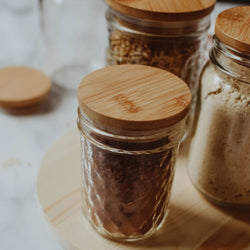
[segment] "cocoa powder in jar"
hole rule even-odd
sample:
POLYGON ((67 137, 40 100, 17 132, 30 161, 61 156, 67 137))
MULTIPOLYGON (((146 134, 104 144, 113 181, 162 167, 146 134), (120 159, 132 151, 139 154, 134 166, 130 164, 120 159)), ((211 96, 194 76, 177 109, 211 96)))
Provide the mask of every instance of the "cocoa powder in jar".
POLYGON ((105 148, 101 148, 90 141, 82 140, 84 150, 83 155, 85 163, 82 167, 82 170, 85 181, 83 187, 85 193, 87 209, 84 210, 91 218, 92 222, 95 226, 100 227, 99 231, 105 231, 109 234, 114 234, 119 237, 140 236, 150 232, 151 228, 157 227, 165 216, 171 192, 171 188, 174 174, 174 164, 177 151, 176 147, 164 149, 169 142, 169 138, 167 137, 156 142, 130 143, 109 140, 108 145, 113 148, 118 148, 122 151, 123 150, 133 149, 133 151, 121 152, 113 152, 105 148), (151 149, 148 148, 151 143, 151 149))
POLYGON ((82 173, 83 209, 85 216, 101 235, 115 239, 127 241, 133 241, 147 237, 160 228, 166 218, 174 172, 174 168, 178 147, 185 132, 187 115, 191 100, 191 93, 189 87, 178 77, 166 71, 153 67, 138 65, 117 65, 98 70, 86 76, 82 81, 78 90, 79 109, 78 116, 78 126, 81 134, 82 150, 82 173))

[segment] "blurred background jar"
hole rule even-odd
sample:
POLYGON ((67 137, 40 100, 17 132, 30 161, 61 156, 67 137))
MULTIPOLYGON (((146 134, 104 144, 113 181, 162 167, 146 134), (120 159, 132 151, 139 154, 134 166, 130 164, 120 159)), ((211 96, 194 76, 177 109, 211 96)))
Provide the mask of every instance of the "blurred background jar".
POLYGON ((196 98, 196 94, 201 70, 207 60, 206 54, 208 42, 207 31, 210 25, 210 14, 214 8, 215 0, 203 1, 194 0, 191 4, 183 0, 154 1, 154 5, 151 0, 135 1, 131 1, 105 0, 109 6, 106 14, 106 18, 108 23, 109 37, 109 43, 106 55, 106 60, 108 65, 124 64, 140 64, 152 66, 167 70, 175 74, 184 80, 190 86, 192 93, 192 104, 189 117, 189 126, 191 127, 195 108, 196 98))
POLYGON ((188 168, 190 177, 192 181, 199 191, 209 199, 221 205, 250 205, 250 21, 250 6, 245 7, 237 7, 226 10, 219 14, 216 20, 214 43, 213 47, 210 52, 210 61, 204 69, 201 79, 201 85, 199 93, 199 99, 198 120, 191 145, 188 168))
POLYGON ((46 54, 47 68, 51 73, 53 82, 54 82, 63 87, 76 89, 83 76, 95 69, 104 65, 104 55, 103 51, 105 46, 102 37, 105 37, 105 30, 101 28, 106 20, 98 15, 104 7, 104 2, 99 0, 93 0, 89 1, 81 0, 40 0, 42 19, 42 24, 45 42, 47 50, 46 54), (90 5, 94 7, 89 8, 90 5))
POLYGON ((0 68, 15 65, 24 65, 33 67, 40 68, 42 61, 44 50, 41 28, 40 27, 40 21, 39 2, 30 0, 0 0, 0 46, 1 50, 0 61, 0 68))

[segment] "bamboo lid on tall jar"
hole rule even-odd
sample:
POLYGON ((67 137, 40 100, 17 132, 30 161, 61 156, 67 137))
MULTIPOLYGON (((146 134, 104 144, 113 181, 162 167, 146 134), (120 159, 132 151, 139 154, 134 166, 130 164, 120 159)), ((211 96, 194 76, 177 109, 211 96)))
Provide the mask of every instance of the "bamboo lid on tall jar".
POLYGON ((128 1, 124 0, 106 0, 107 4, 113 9, 124 14, 135 17, 144 19, 164 21, 176 21, 193 20, 201 18, 206 16, 210 14, 214 8, 216 0, 153 0, 132 0, 128 1))
POLYGON ((147 130, 165 128, 175 124, 182 120, 187 115, 191 100, 191 93, 189 88, 184 81, 173 74, 161 69, 153 67, 140 65, 117 65, 104 68, 93 72, 86 76, 81 82, 78 89, 78 99, 80 110, 92 121, 107 127, 112 128, 134 130, 147 130))
POLYGON ((225 44, 237 50, 250 53, 250 6, 242 6, 240 7, 236 7, 226 10, 222 12, 217 16, 215 28, 215 33, 219 40, 225 44))

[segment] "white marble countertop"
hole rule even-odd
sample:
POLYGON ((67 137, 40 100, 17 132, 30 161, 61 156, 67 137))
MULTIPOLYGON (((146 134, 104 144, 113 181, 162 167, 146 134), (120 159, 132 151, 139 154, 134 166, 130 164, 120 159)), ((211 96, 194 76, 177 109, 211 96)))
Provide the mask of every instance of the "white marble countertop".
MULTIPOLYGON (((52 90, 47 100, 36 109, 29 109, 17 112, 9 112, 0 108, 0 250, 7 250, 51 250, 62 249, 53 237, 42 218, 36 200, 36 178, 40 164, 45 152, 54 141, 71 128, 76 126, 76 119, 77 99, 75 90, 53 84, 52 90)), ((17 64, 24 64, 37 67, 50 75, 56 68, 72 59, 67 58, 71 52, 65 43, 61 49, 64 53, 55 56, 51 48, 47 49, 41 34, 38 1, 26 0, 0 0, 0 67, 17 64)), ((82 38, 82 52, 84 56, 84 61, 91 70, 103 65, 104 51, 107 38, 104 12, 106 7, 103 0, 84 0, 85 12, 82 16, 85 26, 81 27, 85 32, 82 38)), ((212 32, 216 15, 224 9, 238 4, 226 2, 218 3, 212 15, 212 32)), ((64 0, 53 0, 60 4, 64 0)), ((67 26, 65 32, 67 36, 67 26)))

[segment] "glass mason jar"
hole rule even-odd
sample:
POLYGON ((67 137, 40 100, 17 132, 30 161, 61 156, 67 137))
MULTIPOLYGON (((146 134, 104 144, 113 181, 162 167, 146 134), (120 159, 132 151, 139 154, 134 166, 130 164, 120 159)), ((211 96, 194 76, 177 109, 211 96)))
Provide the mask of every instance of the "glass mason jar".
POLYGON ((189 124, 191 128, 195 108, 198 85, 200 73, 208 57, 206 53, 208 45, 208 40, 207 31, 210 25, 210 13, 213 9, 216 0, 208 1, 206 6, 199 5, 198 1, 192 6, 187 6, 186 1, 175 0, 167 1, 163 0, 158 9, 157 3, 155 6, 147 5, 148 0, 140 1, 141 5, 132 4, 128 1, 122 4, 115 0, 106 0, 109 6, 106 13, 109 35, 109 44, 106 53, 106 60, 108 65, 131 64, 139 64, 153 66, 170 71, 184 80, 190 86, 192 93, 192 104, 189 117, 189 124))
POLYGON ((127 241, 133 241, 146 238, 159 229, 164 222, 168 211, 168 206, 175 169, 176 156, 179 144, 185 132, 185 122, 191 98, 191 93, 185 83, 168 72, 151 67, 130 65, 108 67, 92 73, 85 77, 79 86, 78 93, 79 106, 78 113, 78 127, 81 135, 82 157, 82 180, 83 202, 83 213, 98 232, 107 237, 118 240, 127 241), (160 95, 170 89, 168 84, 173 84, 180 89, 170 99, 166 99, 161 104, 158 100, 160 95), (177 109, 170 115, 168 110, 164 110, 159 117, 156 113, 152 113, 152 109, 172 106, 172 98, 180 100, 175 103, 177 109), (159 87, 167 85, 164 90, 156 88, 152 95, 148 81, 153 84, 157 82, 152 76, 158 74, 156 78, 160 79, 159 87), (169 79, 169 83, 165 79, 169 79))
POLYGON ((30 67, 38 69, 42 69, 42 62, 44 51, 43 37, 39 20, 40 19, 39 12, 39 6, 38 1, 14 1, 2 0, 0 3, 0 17, 1 15, 0 32, 1 36, 0 41, 1 52, 0 59, 0 68, 12 66, 24 65, 30 67))
POLYGON ((78 85, 83 76, 98 68, 103 67, 105 59, 103 54, 104 46, 101 38, 106 35, 103 26, 105 19, 102 15, 105 9, 105 4, 99 0, 93 0, 89 1, 83 0, 41 0, 41 18, 46 48, 45 65, 51 76, 54 83, 66 89, 77 90, 78 85))
POLYGON ((192 140, 188 166, 190 178, 199 191, 209 199, 221 205, 250 205, 250 53, 249 32, 247 34, 247 27, 249 27, 249 21, 250 6, 246 7, 239 7, 227 10, 223 12, 217 17, 215 35, 213 40, 214 44, 210 52, 210 61, 204 69, 201 79, 201 85, 199 93, 199 110, 198 119, 195 132, 192 140))

